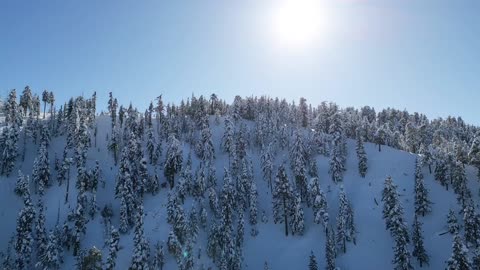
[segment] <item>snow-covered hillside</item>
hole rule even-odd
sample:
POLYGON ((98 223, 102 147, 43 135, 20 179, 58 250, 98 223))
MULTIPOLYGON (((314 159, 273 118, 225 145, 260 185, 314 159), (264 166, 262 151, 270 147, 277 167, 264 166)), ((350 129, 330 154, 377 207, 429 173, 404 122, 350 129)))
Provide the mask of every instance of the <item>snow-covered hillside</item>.
MULTIPOLYGON (((359 174, 355 139, 346 139, 346 158, 341 180, 335 183, 330 172, 331 166, 331 157, 311 150, 310 130, 301 127, 298 132, 317 167, 319 184, 327 199, 330 229, 337 230, 337 217, 339 213, 339 194, 344 191, 353 211, 356 236, 355 244, 349 241, 346 245, 346 253, 337 245, 336 266, 341 269, 393 269, 395 239, 386 228, 382 212, 384 205, 382 194, 386 177, 391 176, 398 189, 408 231, 411 238, 415 209, 415 163, 418 155, 384 146, 380 150, 376 144, 365 143, 368 170, 364 178, 359 174)), ((304 235, 290 233, 286 237, 284 224, 274 222, 273 199, 270 188, 262 172, 262 148, 254 143, 255 121, 239 119, 234 125, 235 133, 242 127, 246 132, 246 168, 240 168, 241 173, 249 174, 258 191, 258 212, 256 230, 249 221, 250 215, 248 207, 244 213, 244 241, 234 253, 241 256, 241 269, 263 269, 267 262, 269 269, 308 269, 311 252, 315 255, 320 270, 327 268, 325 227, 314 222, 312 207, 303 199, 300 207, 304 210, 304 235), (258 234, 251 233, 253 228, 258 234)), ((160 189, 157 194, 146 193, 140 203, 135 204, 136 213, 143 204, 143 234, 148 244, 149 263, 153 263, 156 243, 163 243, 165 262, 163 269, 179 269, 178 262, 186 268, 187 261, 192 260, 195 266, 191 269, 217 269, 222 263, 214 263, 211 257, 207 255, 209 234, 214 223, 218 225, 224 222, 222 215, 215 217, 210 206, 209 189, 204 190, 203 197, 193 196, 189 191, 183 203, 178 199, 187 219, 192 208, 196 208, 200 220, 200 201, 207 211, 207 224, 205 228, 200 227, 196 241, 188 239, 182 247, 181 255, 176 258, 168 251, 167 242, 173 226, 167 222, 167 208, 170 189, 164 171, 171 139, 164 138, 161 146, 163 150, 156 165, 147 164, 149 179, 158 176, 160 189)), ((88 133, 91 143, 86 156, 86 169, 93 170, 98 160, 100 167, 100 180, 96 194, 97 211, 92 219, 86 212, 86 231, 81 236, 80 249, 87 250, 95 246, 101 251, 104 266, 110 251, 110 235, 105 233, 106 227, 101 212, 105 205, 112 205, 111 225, 118 230, 122 225, 120 221, 121 201, 115 193, 122 162, 122 152, 130 145, 125 140, 121 145, 126 147, 118 151, 119 161, 116 166, 110 146, 112 138, 112 120, 110 115, 102 115, 97 117, 88 133)), ((433 211, 417 218, 423 223, 422 229, 425 249, 430 258, 428 265, 423 265, 423 269, 444 269, 452 254, 453 235, 448 232, 447 215, 450 209, 454 210, 461 228, 460 233, 464 234, 462 208, 452 187, 448 190, 437 181, 427 166, 423 166, 422 171, 433 211)), ((48 152, 51 176, 50 183, 42 199, 46 210, 45 214, 47 234, 57 226, 61 229, 66 223, 73 230, 75 226, 75 216, 68 222, 68 215, 78 207, 77 171, 73 162, 70 169, 69 201, 65 201, 66 183, 59 184, 57 180, 59 171, 55 169, 55 160, 62 162, 62 157, 67 141, 67 131, 63 134, 51 137, 48 152)), ((10 176, 0 176, 1 221, 0 226, 0 250, 5 251, 4 259, 8 258, 8 246, 12 263, 18 255, 16 248, 18 215, 24 204, 23 199, 14 193, 19 171, 31 177, 40 147, 29 138, 26 143, 25 160, 18 158, 10 176)), ((225 131, 225 116, 210 116, 208 120, 213 142, 215 156, 212 160, 216 182, 214 188, 221 204, 224 174, 228 170, 236 189, 239 185, 235 173, 231 173, 233 160, 221 145, 225 131)), ((138 225, 136 220, 125 233, 120 234, 119 248, 115 269, 127 269, 131 267, 135 246, 135 235, 138 225)), ((288 150, 294 144, 295 130, 288 128, 288 146, 284 149, 277 147, 273 151, 273 179, 281 165, 285 165, 290 185, 298 190, 295 180, 294 171, 290 165, 291 155, 288 150)), ((201 161, 187 136, 180 136, 180 148, 183 159, 183 171, 190 156, 192 160, 191 169, 195 183, 204 168, 200 168, 201 161)), ((466 166, 467 188, 471 191, 474 204, 478 209, 479 198, 475 167, 466 166)), ((64 248, 61 269, 73 269, 78 261, 72 249, 68 250, 64 248)), ((37 183, 31 182, 29 186, 30 194, 38 216, 37 202, 39 195, 37 183)), ((233 236, 238 237, 238 224, 241 208, 237 205, 233 214, 233 236)), ((143 155, 148 161, 148 137, 145 133, 138 141, 143 155)), ((32 269, 37 261, 38 248, 33 244, 31 265, 24 269, 32 269)), ((177 193, 182 171, 174 175, 175 185, 173 193, 177 193)), ((409 260, 414 269, 421 267, 413 255, 409 260)), ((267 138, 266 143, 273 145, 282 144, 272 138, 267 138)), ((470 260, 474 255, 474 245, 468 253, 470 260)), ((409 253, 413 252, 413 245, 411 240, 408 246, 409 253)), ((68 150, 68 157, 74 157, 74 150, 68 150)), ((21 135, 19 153, 23 151, 21 135)), ((154 120, 153 130, 157 131, 157 124, 154 120)), ((88 191, 89 204, 92 191, 88 191)), ((326 143, 332 139, 326 136, 326 143)))

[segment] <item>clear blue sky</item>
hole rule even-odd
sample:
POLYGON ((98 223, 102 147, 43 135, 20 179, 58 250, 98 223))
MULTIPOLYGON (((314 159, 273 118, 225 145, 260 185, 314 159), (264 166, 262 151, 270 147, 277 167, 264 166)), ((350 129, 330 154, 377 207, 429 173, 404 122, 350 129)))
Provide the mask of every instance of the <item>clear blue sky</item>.
POLYGON ((303 50, 287 48, 280 49, 271 33, 267 19, 279 0, 242 0, 164 1, 74 0, 42 1, 2 0, 0 4, 0 95, 4 96, 12 87, 21 91, 26 84, 36 91, 47 89, 54 91, 62 103, 69 96, 83 94, 90 95, 94 89, 99 95, 99 108, 104 108, 108 91, 113 91, 123 105, 131 101, 142 109, 156 96, 163 94, 166 101, 176 102, 194 93, 208 95, 213 92, 230 102, 237 93, 243 96, 264 94, 298 100, 301 95, 314 105, 324 100, 334 101, 343 106, 371 105, 377 108, 392 107, 425 113, 430 117, 460 115, 469 123, 480 124, 480 41, 480 0, 397 0, 330 0, 323 4, 317 15, 325 17, 327 31, 314 44, 303 50))

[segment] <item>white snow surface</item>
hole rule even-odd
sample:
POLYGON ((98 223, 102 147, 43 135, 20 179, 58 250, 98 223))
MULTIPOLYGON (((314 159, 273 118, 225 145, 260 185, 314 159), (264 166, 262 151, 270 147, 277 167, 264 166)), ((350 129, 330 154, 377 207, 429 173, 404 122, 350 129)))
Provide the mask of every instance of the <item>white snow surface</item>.
MULTIPOLYGON (((385 178, 390 175, 398 186, 410 232, 414 213, 414 181, 415 155, 384 146, 380 153, 376 145, 364 143, 368 159, 368 170, 366 178, 360 178, 358 171, 358 163, 355 151, 355 141, 348 140, 348 155, 345 176, 342 184, 354 209, 357 234, 356 246, 348 242, 346 255, 339 251, 336 263, 340 269, 392 269, 393 249, 394 242, 383 221, 381 194, 385 178)), ((307 269, 309 252, 313 251, 319 264, 319 269, 325 269, 325 234, 322 226, 313 223, 312 210, 304 205, 306 227, 304 236, 285 236, 283 224, 273 224, 272 198, 267 183, 263 179, 260 167, 260 150, 256 147, 248 149, 248 154, 253 160, 256 181, 258 189, 259 211, 258 237, 251 237, 247 214, 246 219, 243 269, 262 269, 266 260, 271 269, 307 269), (263 210, 268 215, 268 223, 262 223, 261 218, 263 210)), ((447 234, 440 236, 439 234, 446 231, 446 217, 450 208, 455 209, 456 214, 460 209, 452 189, 448 191, 437 182, 427 168, 423 168, 424 177, 432 203, 432 212, 419 219, 424 223, 423 232, 426 250, 430 257, 430 265, 421 269, 443 269, 452 251, 452 234, 447 234)), ((28 143, 25 162, 18 161, 13 173, 10 177, 0 176, 0 250, 5 251, 9 240, 15 232, 17 214, 23 206, 22 199, 13 193, 18 170, 30 176, 38 148, 36 144, 28 143)), ((113 225, 118 228, 119 224, 119 200, 114 198, 114 186, 118 168, 114 166, 113 157, 107 149, 106 136, 110 131, 111 122, 109 116, 99 116, 97 120, 98 127, 97 148, 91 147, 88 153, 87 168, 93 168, 96 160, 100 161, 103 179, 107 183, 104 189, 100 183, 96 201, 101 209, 107 203, 112 203, 114 211, 113 225)), ((61 226, 68 213, 76 205, 75 168, 71 169, 71 191, 68 204, 64 204, 65 185, 58 187, 56 180, 56 173, 53 169, 55 153, 60 159, 65 145, 65 137, 52 138, 49 154, 54 185, 46 191, 45 198, 47 231, 55 226, 59 206, 61 226)), ((145 219, 144 231, 153 252, 154 245, 158 240, 166 242, 171 226, 166 223, 166 206, 168 189, 164 188, 156 195, 147 194, 144 199, 145 219)), ((317 154, 317 160, 320 183, 328 199, 330 220, 334 223, 337 215, 338 194, 340 186, 333 183, 329 174, 329 158, 317 154)), ((88 221, 86 235, 82 243, 82 248, 96 247, 102 250, 104 262, 108 254, 108 247, 104 245, 102 217, 98 213, 95 219, 88 221)), ((224 128, 223 121, 217 126, 211 120, 211 125, 215 147, 217 180, 221 186, 224 166, 228 166, 228 157, 219 148, 224 128)), ((133 234, 133 229, 121 237, 116 269, 126 269, 130 266, 133 249, 133 234)), ((206 269, 216 267, 206 253, 207 232, 201 229, 194 253, 196 258, 200 246, 202 250, 201 260, 195 260, 196 268, 202 263, 206 269)), ((473 193, 474 201, 479 202, 475 168, 467 166, 469 186, 473 193)), ((71 251, 65 253, 62 269, 74 269, 75 260, 71 251)), ((175 260, 165 248, 166 260, 165 269, 178 269, 175 260)), ((149 166, 149 171, 152 175, 156 170, 161 179, 161 183, 165 182, 161 166, 153 167, 149 166)), ((284 151, 277 154, 275 171, 288 154, 284 151)), ((185 162, 190 151, 190 146, 183 142, 185 162)), ((192 198, 188 198, 183 206, 188 212, 192 205, 192 198)), ((193 164, 192 171, 198 166, 199 161, 192 151, 193 164)), ((412 256, 412 264, 415 269, 420 268, 417 262, 412 256)), ((458 222, 463 223, 462 217, 457 214, 458 222)), ((33 203, 36 203, 36 195, 32 194, 33 203)), ((19 140, 19 153, 23 149, 19 140)), ((294 181, 289 169, 290 181, 294 181)))

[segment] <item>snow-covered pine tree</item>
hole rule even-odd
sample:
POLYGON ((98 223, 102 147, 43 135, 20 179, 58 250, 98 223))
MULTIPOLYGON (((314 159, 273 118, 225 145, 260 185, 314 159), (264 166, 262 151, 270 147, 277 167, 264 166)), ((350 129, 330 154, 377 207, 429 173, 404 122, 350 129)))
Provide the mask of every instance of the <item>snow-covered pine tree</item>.
POLYGON ((143 205, 140 204, 139 207, 136 218, 135 229, 135 233, 133 241, 134 246, 131 264, 128 270, 149 270, 149 255, 150 250, 148 242, 145 238, 144 234, 143 225, 143 205))
POLYGON ((301 195, 298 193, 296 193, 293 199, 292 209, 291 216, 291 227, 292 235, 298 234, 299 235, 303 235, 305 228, 304 214, 303 209, 301 203, 301 195))
POLYGON ((307 152, 306 152, 302 137, 298 130, 295 130, 293 135, 294 139, 293 138, 293 143, 290 150, 290 158, 292 170, 294 175, 295 179, 296 188, 299 190, 301 198, 305 200, 307 196, 307 177, 306 175, 307 171, 306 166, 307 168, 307 152))
POLYGON ((182 252, 182 248, 180 243, 178 240, 178 239, 173 230, 171 230, 168 237, 167 244, 169 253, 173 256, 174 256, 178 261, 180 257, 182 252))
POLYGON ((254 226, 257 224, 258 214, 258 207, 257 209, 258 201, 258 193, 256 183, 252 181, 249 192, 249 221, 252 226, 254 226))
POLYGON ((229 158, 229 164, 235 150, 234 130, 235 128, 230 116, 226 116, 224 121, 225 129, 224 127, 224 132, 221 143, 221 147, 223 151, 227 153, 229 158))
POLYGON ((45 188, 49 185, 50 173, 50 168, 47 148, 46 148, 45 144, 42 144, 39 149, 38 154, 34 162, 32 175, 32 179, 34 183, 36 188, 40 195, 43 195, 45 188))
POLYGON ((456 215, 453 209, 450 209, 448 214, 447 217, 447 221, 448 231, 452 234, 457 234, 459 231, 459 226, 456 215))
POLYGON ((316 257, 313 252, 312 250, 309 258, 309 263, 308 267, 310 267, 307 269, 312 270, 318 270, 318 265, 316 257))
POLYGON ((454 237, 453 244, 453 250, 452 254, 450 258, 447 262, 447 266, 446 269, 451 270, 471 270, 471 264, 468 257, 468 250, 463 241, 462 237, 458 234, 457 233, 454 237))
POLYGON ((286 171, 285 167, 283 164, 279 167, 275 182, 273 197, 273 205, 274 223, 284 223, 285 227, 285 235, 288 236, 288 223, 289 225, 288 218, 290 216, 292 200, 293 198, 292 191, 286 171))
POLYGON ((394 258, 392 262, 395 266, 394 270, 395 269, 402 270, 413 270, 413 268, 411 264, 411 257, 410 252, 408 249, 408 239, 407 239, 402 235, 397 235, 395 241, 394 254, 394 258))
POLYGON ((208 190, 209 205, 211 210, 214 214, 216 216, 218 216, 220 213, 218 198, 217 193, 214 188, 215 187, 210 187, 208 190))
POLYGON ((272 151, 272 146, 270 143, 268 146, 264 146, 262 147, 261 156, 261 166, 264 179, 268 184, 273 195, 273 189, 272 180, 273 172, 274 164, 273 166, 274 160, 274 158, 271 151, 272 151))
POLYGON ((44 205, 43 203, 42 196, 40 196, 38 200, 38 215, 37 220, 35 226, 35 234, 36 248, 37 262, 42 261, 42 258, 44 258, 48 244, 48 236, 46 230, 45 223, 46 221, 44 205))
POLYGON ((165 257, 163 245, 159 242, 157 242, 155 246, 155 252, 154 254, 152 266, 153 270, 163 270, 163 269, 165 262, 165 257))
POLYGON ((422 223, 418 220, 418 216, 416 214, 415 216, 413 226, 412 240, 414 248, 412 254, 413 256, 417 258, 421 268, 424 264, 428 265, 429 263, 429 256, 426 252, 423 241, 422 228, 422 223))
MULTIPOLYGON (((317 224, 322 224, 326 232, 329 222, 328 205, 326 197, 323 191, 322 191, 319 186, 318 188, 315 195, 312 208, 313 210, 314 218, 314 222, 317 224)), ((318 182, 318 178, 316 182, 313 177, 311 184, 312 183, 318 182)), ((314 189, 310 189, 311 191, 314 189)))
POLYGON ((15 250, 16 252, 15 269, 22 270, 31 269, 31 255, 33 251, 32 247, 34 242, 33 235, 33 225, 35 218, 35 211, 33 206, 30 200, 30 195, 29 193, 24 196, 25 205, 24 208, 20 211, 17 219, 16 236, 15 250))
POLYGON ((0 174, 3 175, 9 176, 13 170, 16 163, 17 158, 18 154, 18 124, 14 123, 6 126, 3 131, 2 136, 4 138, 2 143, 0 145, 3 148, 1 152, 0 161, 0 174))
POLYGON ((195 205, 192 205, 191 209, 189 213, 188 220, 188 238, 189 242, 195 243, 199 232, 199 227, 198 214, 195 205))
POLYGON ((61 244, 57 234, 54 230, 49 233, 48 243, 46 247, 45 252, 38 262, 37 261, 36 267, 45 270, 58 270, 63 261, 61 244))
POLYGON ((468 153, 468 157, 469 163, 477 168, 477 177, 479 181, 480 179, 480 134, 477 134, 477 135, 474 139, 468 153))
POLYGON ((105 268, 107 270, 114 270, 116 265, 117 254, 119 250, 119 244, 120 236, 119 231, 112 227, 109 242, 109 252, 106 263, 105 268))
POLYGON ((343 181, 343 172, 345 171, 344 158, 342 155, 341 150, 341 145, 338 144, 341 143, 339 138, 336 138, 331 148, 330 155, 330 167, 329 172, 332 176, 332 180, 334 183, 338 183, 343 181))
POLYGON ((356 228, 354 218, 354 213, 353 208, 351 203, 349 202, 347 205, 347 217, 346 221, 347 233, 347 241, 352 241, 355 245, 356 243, 356 228))
POLYGON ((448 169, 445 162, 442 157, 441 159, 440 157, 435 159, 435 166, 434 175, 436 180, 439 181, 442 186, 446 186, 446 187, 448 191, 447 172, 448 169))
POLYGON ((348 206, 349 203, 344 190, 342 186, 339 195, 339 209, 337 219, 337 229, 336 240, 337 244, 341 250, 345 253, 346 253, 346 247, 347 233, 348 235, 347 228, 348 206))
POLYGON ((29 194, 29 176, 24 176, 22 172, 20 171, 19 171, 14 191, 16 195, 17 195, 23 198, 28 192, 29 194))
POLYGON ((326 230, 326 239, 327 239, 325 247, 326 268, 326 270, 335 270, 336 268, 335 264, 336 265, 335 261, 336 257, 336 252, 335 235, 335 231, 331 228, 326 230))
POLYGON ((470 201, 465 207, 463 210, 464 232, 465 230, 464 236, 465 234, 465 240, 467 244, 470 243, 474 245, 478 245, 478 233, 480 229, 479 226, 480 224, 477 224, 475 209, 473 204, 474 203, 470 201))
POLYGON ((181 171, 183 159, 183 151, 181 147, 180 143, 173 133, 169 138, 169 144, 167 152, 167 155, 164 167, 164 173, 170 185, 170 188, 173 189, 174 185, 174 180, 175 174, 181 171))
POLYGON ((421 171, 421 166, 417 157, 415 164, 415 212, 417 215, 421 215, 423 216, 427 213, 431 212, 431 203, 428 197, 428 191, 425 186, 424 183, 423 175, 421 171))
POLYGON ((361 137, 358 131, 357 135, 356 147, 356 151, 358 160, 358 166, 359 174, 364 178, 366 175, 368 169, 367 162, 367 158, 366 153, 364 147, 362 135, 361 137))
POLYGON ((146 148, 148 159, 149 157, 150 164, 155 164, 154 161, 155 148, 157 144, 156 141, 155 134, 154 136, 154 131, 152 126, 149 126, 147 130, 147 139, 146 148))

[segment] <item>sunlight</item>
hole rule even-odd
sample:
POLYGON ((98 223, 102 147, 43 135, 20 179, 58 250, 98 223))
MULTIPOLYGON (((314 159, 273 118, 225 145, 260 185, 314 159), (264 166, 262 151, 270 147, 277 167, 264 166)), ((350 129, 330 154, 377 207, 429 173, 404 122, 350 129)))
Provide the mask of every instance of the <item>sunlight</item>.
POLYGON ((311 0, 284 0, 277 6, 274 9, 271 16, 271 28, 276 40, 280 46, 295 49, 302 49, 319 41, 326 28, 326 15, 323 11, 319 1, 311 0))

